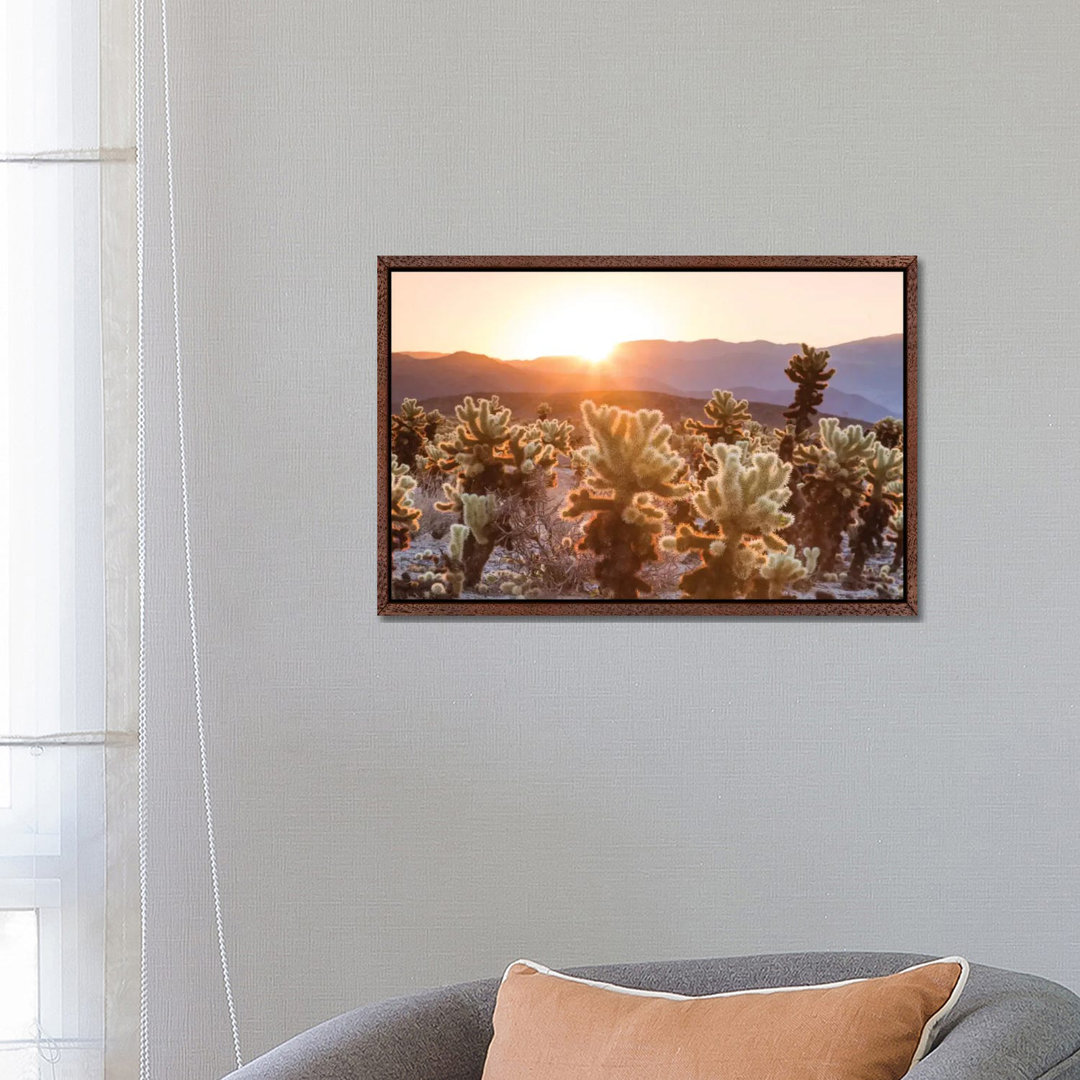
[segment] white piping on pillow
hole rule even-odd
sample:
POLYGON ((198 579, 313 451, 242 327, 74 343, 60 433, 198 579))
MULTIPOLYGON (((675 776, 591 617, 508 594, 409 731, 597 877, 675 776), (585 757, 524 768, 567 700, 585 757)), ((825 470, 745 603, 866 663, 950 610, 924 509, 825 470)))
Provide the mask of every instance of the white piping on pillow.
MULTIPOLYGON (((902 974, 937 964, 950 963, 959 964, 961 972, 954 989, 945 1003, 925 1024, 909 1068, 923 1059, 928 1051, 935 1031, 955 1006, 968 980, 970 966, 967 960, 958 956, 950 956, 918 964, 893 974, 902 974)), ((509 965, 501 978, 504 982, 514 966, 525 966, 540 974, 623 994, 671 1000, 693 1000, 690 996, 666 992, 650 991, 616 985, 569 975, 546 967, 530 960, 520 959, 509 965)), ((850 985, 884 976, 872 976, 822 984, 760 988, 701 995, 701 999, 730 997, 744 995, 777 993, 813 989, 826 989, 850 985)))

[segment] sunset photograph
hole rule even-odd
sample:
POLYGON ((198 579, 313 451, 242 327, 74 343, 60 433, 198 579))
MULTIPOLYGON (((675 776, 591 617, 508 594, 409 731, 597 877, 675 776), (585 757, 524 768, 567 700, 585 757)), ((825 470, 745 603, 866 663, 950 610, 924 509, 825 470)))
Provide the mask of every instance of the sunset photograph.
POLYGON ((385 350, 382 431, 386 583, 390 601, 494 611, 496 605, 651 604, 668 612, 702 603, 771 614, 796 613, 816 604, 840 612, 905 600, 907 575, 906 482, 909 305, 905 267, 818 269, 490 268, 386 269, 382 341, 385 350))

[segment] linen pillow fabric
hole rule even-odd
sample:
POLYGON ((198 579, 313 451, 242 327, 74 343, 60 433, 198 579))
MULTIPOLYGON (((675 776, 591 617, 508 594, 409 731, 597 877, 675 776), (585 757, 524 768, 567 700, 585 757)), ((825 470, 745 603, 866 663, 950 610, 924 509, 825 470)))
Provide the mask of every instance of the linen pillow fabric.
POLYGON ((525 960, 508 967, 498 993, 494 1015, 494 1033, 482 1080, 898 1080, 929 1051, 935 1029, 953 1008, 968 978, 968 964, 963 958, 952 957, 915 966, 892 975, 817 986, 743 991, 698 997, 640 991, 567 976, 525 960))

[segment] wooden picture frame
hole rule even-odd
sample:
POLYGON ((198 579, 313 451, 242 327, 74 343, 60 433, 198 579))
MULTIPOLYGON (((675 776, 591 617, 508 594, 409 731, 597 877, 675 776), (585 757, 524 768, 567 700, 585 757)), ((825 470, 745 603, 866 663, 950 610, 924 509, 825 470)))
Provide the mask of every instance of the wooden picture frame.
MULTIPOLYGON (((377 611, 381 616, 912 616, 917 614, 917 258, 915 256, 383 256, 378 259, 378 304, 377 382, 378 381, 377 481, 378 481, 377 611), (810 523, 799 533, 796 523, 760 541, 748 533, 740 541, 751 553, 732 557, 755 560, 753 585, 747 585, 744 594, 724 598, 690 596, 680 583, 680 592, 651 597, 640 593, 632 596, 615 596, 612 588, 588 581, 579 595, 560 594, 558 598, 531 583, 535 579, 505 568, 486 574, 473 589, 462 589, 464 595, 453 595, 461 580, 447 575, 451 558, 435 549, 419 552, 415 548, 406 568, 395 571, 395 543, 409 542, 408 531, 415 523, 396 518, 392 500, 400 499, 394 506, 399 514, 413 497, 398 490, 414 481, 410 470, 407 479, 394 481, 390 454, 394 410, 402 407, 391 396, 395 364, 390 348, 400 328, 392 326, 394 287, 396 281, 402 290, 406 287, 400 275, 515 271, 591 273, 692 271, 696 273, 737 273, 772 274, 813 272, 839 276, 824 280, 842 290, 845 273, 900 274, 899 291, 903 310, 897 313, 903 329, 890 337, 869 337, 864 341, 896 341, 898 362, 903 369, 887 376, 897 388, 893 398, 896 401, 903 399, 899 427, 881 428, 883 442, 871 442, 862 459, 866 470, 877 462, 879 479, 885 476, 883 463, 892 450, 886 445, 895 436, 884 433, 902 431, 897 452, 902 452, 902 479, 880 480, 876 487, 865 477, 853 503, 851 494, 844 496, 851 504, 851 527, 841 531, 839 540, 822 530, 807 510, 802 517, 810 523), (825 576, 816 571, 813 579, 792 579, 790 587, 779 588, 777 579, 790 571, 777 567, 784 559, 762 545, 767 541, 775 552, 794 529, 799 537, 822 535, 841 572, 825 576), (869 551, 860 577, 853 577, 851 565, 855 550, 869 551), (773 574, 766 586, 769 591, 780 589, 782 595, 770 596, 767 592, 764 578, 758 579, 768 564, 773 574), (860 508, 869 508, 876 489, 878 501, 888 496, 888 508, 876 504, 874 510, 862 513, 860 508), (880 523, 886 510, 890 511, 888 529, 880 523), (474 591, 491 578, 483 594, 474 591), (845 587, 845 581, 858 583, 859 589, 845 587), (864 517, 877 523, 873 527, 863 524, 864 517), (529 588, 513 583, 523 579, 529 588), (883 562, 883 551, 892 556, 883 562), (885 562, 894 569, 889 574, 885 562)), ((837 458, 828 458, 825 429, 818 430, 823 414, 829 416, 828 406, 788 419, 786 429, 771 428, 752 419, 746 427, 754 429, 758 444, 742 445, 742 461, 752 462, 755 445, 761 453, 775 453, 781 464, 792 464, 792 473, 788 475, 804 479, 790 480, 807 506, 811 505, 802 494, 807 490, 831 490, 820 486, 828 482, 827 466, 835 471, 837 458), (796 433, 793 440, 800 448, 793 452, 791 441, 785 447, 782 435, 792 436, 792 427, 808 417, 814 422, 796 433), (798 462, 783 462, 782 452, 795 453, 798 462), (816 454, 825 464, 809 464, 809 457, 816 454)), ((676 541, 668 514, 672 500, 652 495, 646 497, 647 504, 661 505, 667 515, 661 525, 664 534, 671 536, 663 550, 674 558, 681 558, 688 573, 696 557, 706 566, 705 550, 723 551, 725 544, 710 548, 673 550, 675 543, 704 544, 713 533, 722 540, 722 531, 710 520, 703 521, 692 491, 687 497, 691 510, 684 512, 694 516, 682 541, 676 541)), ((578 530, 563 548, 576 551, 583 541, 581 527, 603 512, 592 508, 597 500, 609 499, 613 489, 601 490, 603 485, 578 456, 574 459, 553 450, 558 465, 548 469, 568 471, 568 460, 577 463, 578 476, 592 476, 593 486, 581 497, 589 506, 578 518, 578 530)), ((466 469, 455 469, 453 454, 449 458, 436 446, 446 438, 446 428, 455 430, 453 415, 442 417, 442 428, 429 443, 430 455, 423 451, 420 460, 434 471, 446 470, 448 482, 453 482, 462 491, 467 489, 467 481, 455 477, 466 469)), ((685 430, 678 427, 677 417, 665 415, 664 422, 676 429, 672 435, 685 443, 692 432, 703 426, 715 432, 716 415, 699 413, 696 428, 684 418, 685 430), (700 421, 713 419, 714 425, 700 421)), ((450 536, 464 536, 476 548, 480 544, 460 521, 466 510, 458 497, 457 531, 450 536)), ((722 440, 709 444, 714 449, 705 451, 709 460, 697 466, 706 481, 693 480, 701 491, 701 483, 707 483, 707 465, 723 470, 711 456, 722 440)), ((854 438, 853 425, 839 419, 832 433, 846 433, 854 438)), ((401 370, 416 371, 415 365, 407 365, 405 358, 416 359, 411 353, 401 352, 397 362, 401 370)), ((490 396, 484 386, 469 386, 469 391, 477 403, 480 396, 490 396)), ((793 557, 801 559, 804 571, 809 566, 809 547, 793 557)), ((523 416, 521 420, 534 426, 528 430, 538 432, 536 417, 523 416)), ((588 395, 604 406, 603 392, 588 395)), ((466 287, 471 279, 456 278, 458 288, 466 287)), ((653 343, 632 341, 618 349, 653 343)), ((670 442, 662 442, 662 453, 673 451, 670 442)), ((867 419, 864 433, 868 437, 874 423, 867 419)), ((471 348, 468 342, 454 343, 462 351, 471 348)), ((844 391, 834 401, 854 399, 844 391)), ((580 425, 576 425, 572 438, 581 439, 580 425)), ((598 560, 594 552, 581 552, 583 557, 598 560)), ((448 358, 450 354, 427 357, 428 361, 448 358)), ((764 404, 749 402, 752 416, 755 404, 764 411, 764 404)), ((729 467, 735 470, 752 466, 733 464, 729 467)), ((628 577, 606 579, 619 581, 618 589, 628 577)), ((444 533, 439 542, 445 548, 448 541, 444 533)), ((405 567, 404 557, 399 552, 396 559, 405 567)), ((498 498, 483 506, 501 505, 498 498)), ((632 519, 637 511, 623 509, 632 519)), ((661 342, 659 344, 684 345, 683 342, 661 342)), ((520 436, 518 450, 521 451, 525 438, 520 436)), ((731 454, 727 443, 720 453, 731 454)), ((646 564, 641 572, 647 573, 653 568, 646 564)), ((799 385, 791 374, 794 392, 799 385)), ((775 382, 775 371, 770 367, 770 378, 775 382)), ((586 436, 594 430, 586 423, 586 436)), ((825 342, 816 343, 821 349, 828 347, 825 342)), ((716 391, 732 389, 716 385, 716 391)), ((645 395, 647 408, 653 399, 645 395)), ((403 421, 397 418, 399 435, 403 421)), ((702 444, 690 441, 692 449, 702 444)), ((743 345, 772 343, 744 342, 743 345)), ((567 356, 548 359, 568 360, 567 356)), ((729 580, 722 575, 714 580, 729 580)), ((557 485, 566 486, 556 477, 557 485)))

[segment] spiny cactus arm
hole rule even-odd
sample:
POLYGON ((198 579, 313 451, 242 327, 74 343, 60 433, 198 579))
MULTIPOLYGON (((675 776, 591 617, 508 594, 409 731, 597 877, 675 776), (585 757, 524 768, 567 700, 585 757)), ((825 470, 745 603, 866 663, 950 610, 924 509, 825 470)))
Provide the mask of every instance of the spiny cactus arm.
POLYGON ((676 529, 674 535, 663 538, 660 546, 666 550, 681 553, 692 551, 707 551, 719 538, 701 532, 688 524, 679 524, 676 529))
POLYGON ((460 477, 456 480, 443 483, 443 490, 445 499, 434 504, 435 509, 448 513, 460 513, 462 506, 461 498, 463 491, 460 477))
POLYGON ((460 523, 456 523, 450 526, 450 538, 448 548, 448 553, 451 563, 460 563, 463 557, 464 544, 469 532, 469 526, 460 523))
POLYGON ((489 544, 488 527, 494 522, 496 510, 495 496, 491 494, 482 495, 478 494, 462 493, 460 498, 464 523, 480 545, 489 544))
POLYGON ((630 504, 624 506, 621 512, 622 520, 628 524, 637 526, 649 532, 658 533, 662 531, 665 514, 663 510, 653 504, 647 493, 639 493, 630 504))
POLYGON ((567 503, 561 513, 562 518, 569 520, 591 512, 613 511, 618 512, 623 504, 611 496, 602 496, 595 493, 586 487, 575 489, 568 494, 567 503))

